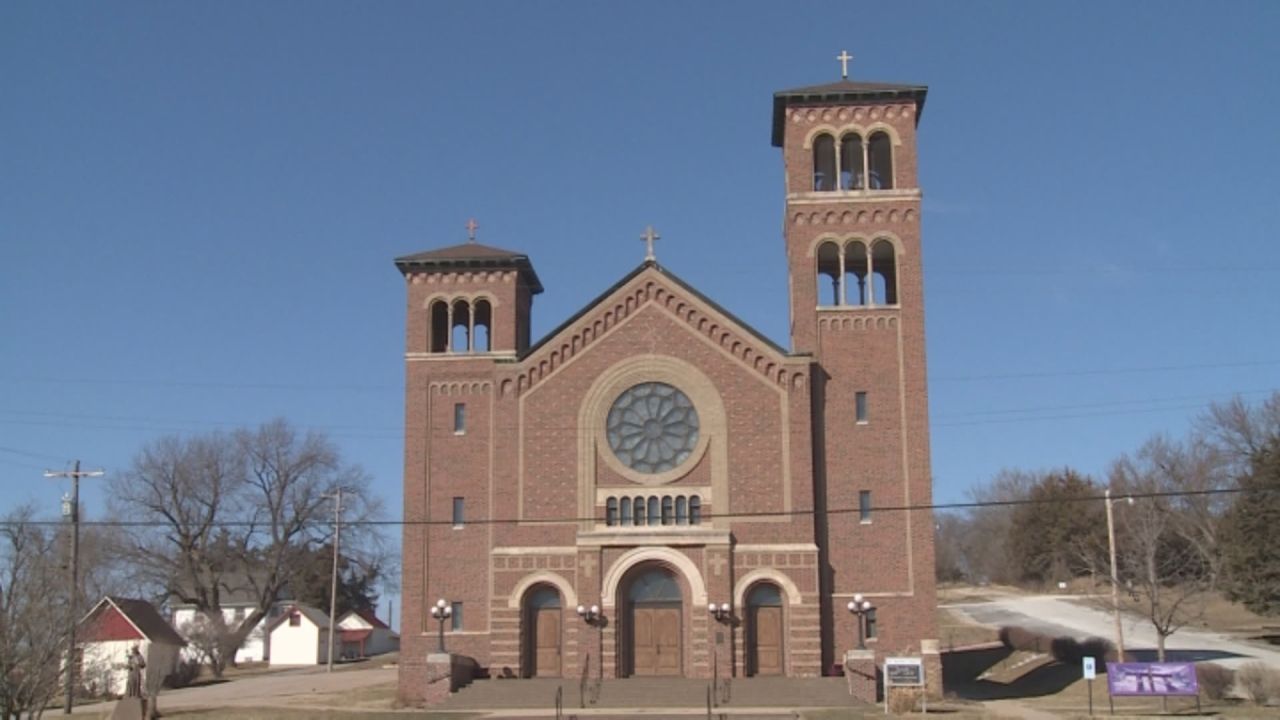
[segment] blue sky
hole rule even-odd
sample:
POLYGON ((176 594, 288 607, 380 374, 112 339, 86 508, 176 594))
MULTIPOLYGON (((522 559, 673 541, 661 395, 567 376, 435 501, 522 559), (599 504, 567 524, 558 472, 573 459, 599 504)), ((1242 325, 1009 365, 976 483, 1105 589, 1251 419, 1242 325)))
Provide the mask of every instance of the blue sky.
MULTIPOLYGON (((1072 466, 1095 475, 1154 432, 1182 433, 1206 403, 1240 393, 1254 401, 1280 386, 1279 292, 1280 146, 1277 136, 1280 4, 1272 3, 276 3, 235 3, 4 3, 0 22, 0 506, 32 501, 54 515, 64 486, 39 476, 74 459, 119 473, 140 446, 164 434, 229 429, 279 417, 328 432, 398 512, 402 458, 404 289, 392 257, 463 241, 468 217, 477 218, 481 242, 528 252, 547 290, 534 304, 535 337, 551 329, 643 260, 642 228, 657 227, 659 261, 761 331, 787 346, 780 153, 768 143, 773 91, 839 79, 839 50, 850 50, 854 79, 929 84, 920 149, 935 499, 951 502, 1004 467, 1072 466)), ((89 481, 85 496, 90 515, 103 508, 102 481, 89 481)))

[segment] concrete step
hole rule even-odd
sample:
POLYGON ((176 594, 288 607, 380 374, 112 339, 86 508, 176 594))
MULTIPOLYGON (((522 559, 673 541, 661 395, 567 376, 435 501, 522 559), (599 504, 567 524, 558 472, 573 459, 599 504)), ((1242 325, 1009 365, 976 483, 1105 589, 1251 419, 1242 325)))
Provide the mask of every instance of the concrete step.
MULTIPOLYGON (((479 679, 438 706, 441 710, 554 708, 558 691, 564 709, 649 708, 705 708, 710 682, 704 679, 664 678, 630 678, 606 680, 600 683, 597 696, 594 681, 584 687, 579 680, 561 679, 479 679)), ((712 700, 717 707, 770 708, 848 707, 859 704, 849 696, 844 678, 734 678, 722 682, 712 700)))

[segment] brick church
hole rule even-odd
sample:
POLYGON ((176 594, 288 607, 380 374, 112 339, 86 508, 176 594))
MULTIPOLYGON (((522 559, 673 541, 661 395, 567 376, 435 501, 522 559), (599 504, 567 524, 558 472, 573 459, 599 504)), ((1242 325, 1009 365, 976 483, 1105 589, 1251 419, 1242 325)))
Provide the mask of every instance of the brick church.
POLYGON ((787 261, 791 338, 787 348, 761 334, 654 259, 651 229, 649 258, 540 340, 531 338, 532 301, 543 289, 529 255, 482 244, 472 241, 395 259, 407 288, 406 381, 401 698, 421 697, 426 658, 439 644, 433 607, 448 608, 442 635, 448 651, 473 657, 495 677, 824 675, 838 673, 845 652, 858 644, 860 624, 875 655, 923 654, 927 668, 937 668, 932 514, 903 508, 931 502, 916 128, 927 96, 923 86, 844 81, 777 92, 772 105, 772 144, 781 148, 786 189, 783 240, 787 261), (848 609, 856 593, 871 605, 860 618, 848 609))

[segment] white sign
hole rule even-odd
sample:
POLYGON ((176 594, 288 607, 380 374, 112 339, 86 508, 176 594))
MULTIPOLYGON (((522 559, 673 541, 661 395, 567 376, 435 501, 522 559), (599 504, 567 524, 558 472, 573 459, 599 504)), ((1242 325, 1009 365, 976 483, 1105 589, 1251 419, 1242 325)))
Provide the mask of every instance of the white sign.
POLYGON ((1083 657, 1083 679, 1092 680, 1096 678, 1096 662, 1094 657, 1083 657))
POLYGON ((886 686, 925 686, 924 670, 922 658, 899 657, 897 658, 886 658, 884 664, 884 678, 886 686))

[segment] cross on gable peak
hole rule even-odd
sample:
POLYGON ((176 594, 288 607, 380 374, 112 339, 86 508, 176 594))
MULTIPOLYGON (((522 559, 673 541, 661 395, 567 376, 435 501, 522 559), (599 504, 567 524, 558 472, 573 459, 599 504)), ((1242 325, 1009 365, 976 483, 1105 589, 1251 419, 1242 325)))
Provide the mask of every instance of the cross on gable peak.
POLYGON ((645 232, 641 235, 641 239, 646 242, 646 261, 656 261, 656 257, 654 249, 654 242, 662 237, 650 225, 646 227, 645 232))
POLYGON ((476 231, 478 227, 478 224, 474 218, 468 220, 465 226, 468 232, 468 243, 476 243, 476 231))

